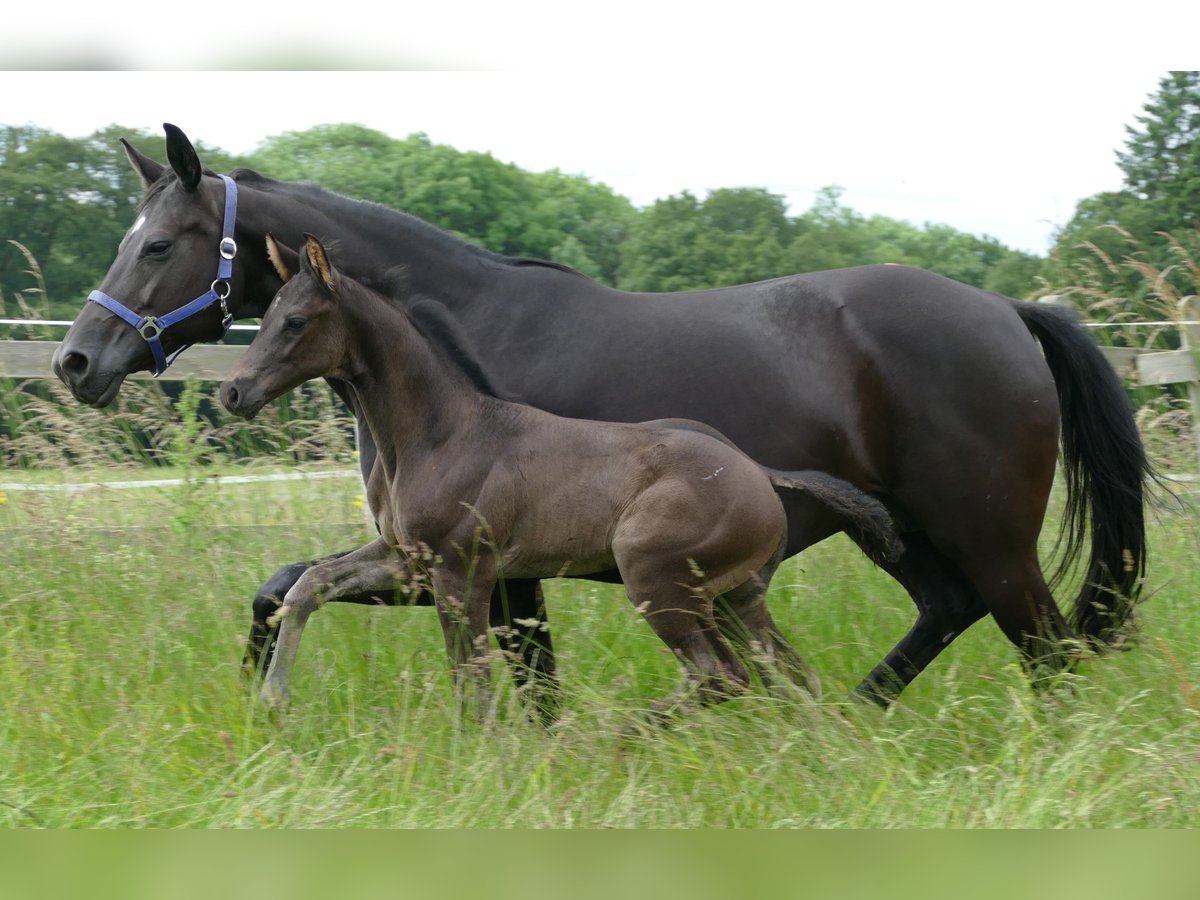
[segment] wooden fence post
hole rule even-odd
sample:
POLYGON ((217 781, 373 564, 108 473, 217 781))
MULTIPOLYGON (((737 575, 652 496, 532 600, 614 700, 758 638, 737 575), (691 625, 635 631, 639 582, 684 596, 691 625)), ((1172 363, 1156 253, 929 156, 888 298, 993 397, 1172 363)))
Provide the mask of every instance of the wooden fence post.
POLYGON ((1200 473, 1200 374, 1196 374, 1200 369, 1200 294, 1183 298, 1180 305, 1182 317, 1181 336, 1181 347, 1190 352, 1195 377, 1188 384, 1188 392, 1193 428, 1193 434, 1197 452, 1197 472, 1200 473))

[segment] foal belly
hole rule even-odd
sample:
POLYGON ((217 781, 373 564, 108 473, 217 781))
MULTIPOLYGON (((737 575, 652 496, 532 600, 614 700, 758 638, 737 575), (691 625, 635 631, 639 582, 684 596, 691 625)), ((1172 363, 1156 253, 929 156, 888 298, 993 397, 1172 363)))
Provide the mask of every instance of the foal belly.
POLYGON ((610 547, 605 543, 599 547, 595 541, 579 535, 562 534, 553 541, 513 541, 502 552, 501 576, 512 578, 538 578, 583 576, 612 570, 617 567, 610 547))

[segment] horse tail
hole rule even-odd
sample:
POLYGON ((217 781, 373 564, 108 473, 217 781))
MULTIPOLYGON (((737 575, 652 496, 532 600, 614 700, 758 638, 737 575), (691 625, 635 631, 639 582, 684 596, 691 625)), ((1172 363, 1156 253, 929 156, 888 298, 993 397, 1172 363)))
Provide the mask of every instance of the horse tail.
POLYGON ((1070 312, 1043 304, 1012 301, 1023 323, 1039 341, 1056 386, 1061 416, 1063 471, 1068 496, 1056 548, 1063 553, 1049 583, 1053 591, 1079 556, 1089 531, 1091 538, 1091 558, 1071 617, 1075 630, 1096 648, 1118 643, 1131 619, 1142 588, 1147 556, 1144 509, 1146 480, 1158 480, 1148 460, 1129 401, 1114 370, 1070 312))
POLYGON ((839 515, 844 521, 846 531, 875 563, 897 560, 903 551, 903 544, 891 514, 880 501, 860 490, 850 483, 821 471, 809 470, 786 472, 763 467, 776 490, 798 490, 807 492, 819 503, 839 515))

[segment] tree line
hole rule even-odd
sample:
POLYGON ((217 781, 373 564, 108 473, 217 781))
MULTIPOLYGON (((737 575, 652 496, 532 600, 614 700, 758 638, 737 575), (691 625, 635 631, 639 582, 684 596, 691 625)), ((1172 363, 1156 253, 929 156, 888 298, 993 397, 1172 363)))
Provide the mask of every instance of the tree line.
MULTIPOLYGON (((1011 297, 1062 289, 1088 308, 1116 296, 1133 305, 1151 302, 1156 289, 1195 290, 1200 204, 1200 72, 1178 72, 1165 75, 1117 154, 1126 182, 1122 190, 1084 199, 1045 257, 1014 250, 991 237, 968 234, 946 225, 863 215, 842 204, 838 187, 823 188, 810 209, 792 216, 782 196, 753 187, 720 188, 700 198, 685 191, 640 209, 602 183, 559 171, 529 172, 485 153, 459 151, 416 133, 400 140, 359 125, 328 125, 271 137, 251 154, 237 157, 197 140, 202 159, 217 172, 245 166, 277 179, 315 181, 330 190, 404 210, 498 253, 551 259, 618 288, 647 291, 700 289, 843 266, 890 262, 914 265, 1011 297)), ((143 193, 119 146, 120 136, 154 156, 162 135, 113 125, 80 140, 29 126, 0 126, 0 239, 21 244, 0 243, 0 298, 8 315, 19 315, 23 304, 62 319, 72 317, 89 290, 99 283, 143 193)))

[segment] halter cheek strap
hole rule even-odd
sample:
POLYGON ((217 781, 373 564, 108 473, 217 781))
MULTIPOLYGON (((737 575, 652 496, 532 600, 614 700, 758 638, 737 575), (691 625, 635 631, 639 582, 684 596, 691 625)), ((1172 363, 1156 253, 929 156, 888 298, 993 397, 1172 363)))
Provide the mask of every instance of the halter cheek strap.
POLYGON ((237 200, 237 185, 230 176, 220 175, 226 188, 222 237, 220 243, 217 275, 208 291, 185 305, 160 317, 139 315, 117 300, 99 290, 89 293, 88 301, 97 303, 116 315, 136 330, 149 345, 155 363, 153 371, 154 376, 161 375, 190 344, 184 345, 168 358, 163 350, 161 336, 168 328, 205 310, 214 304, 220 304, 222 336, 228 331, 234 320, 225 303, 232 289, 230 284, 237 247, 234 237, 237 200))

